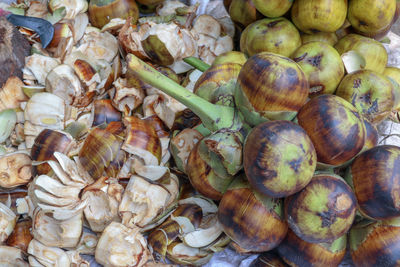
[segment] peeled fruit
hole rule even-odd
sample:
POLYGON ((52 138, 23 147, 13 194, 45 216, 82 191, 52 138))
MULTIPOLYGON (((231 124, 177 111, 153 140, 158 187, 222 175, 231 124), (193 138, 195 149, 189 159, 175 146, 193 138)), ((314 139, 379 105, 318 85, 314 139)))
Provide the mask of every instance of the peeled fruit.
POLYGON ((92 26, 102 29, 101 28, 105 25, 112 19, 115 18, 127 19, 129 16, 131 19, 133 24, 136 24, 139 16, 139 10, 135 0, 90 0, 88 11, 89 13, 89 19, 92 26))
POLYGON ((344 75, 344 66, 341 58, 338 52, 333 47, 326 43, 322 42, 310 42, 303 45, 294 52, 291 57, 301 68, 307 76, 309 84, 309 96, 311 97, 323 94, 333 94, 344 75))
POLYGON ((299 47, 301 46, 301 40, 299 32, 291 22, 285 18, 280 17, 278 18, 266 18, 257 21, 248 26, 248 31, 246 28, 246 34, 241 37, 246 39, 240 41, 244 48, 245 53, 250 56, 262 52, 269 52, 282 55, 288 57, 299 47))
POLYGON ((313 243, 332 242, 345 234, 350 228, 354 220, 356 209, 356 197, 348 184, 339 176, 332 174, 325 174, 321 173, 314 176, 311 181, 302 191, 290 196, 285 199, 285 215, 291 230, 304 241, 313 243))
POLYGON ((291 266, 313 266, 317 267, 338 266, 343 259, 346 253, 346 246, 347 236, 346 234, 342 236, 330 243, 313 243, 307 242, 298 237, 290 228, 286 237, 278 247, 276 250, 282 259, 291 266))
POLYGON ((398 167, 400 163, 400 148, 396 146, 386 145, 382 145, 373 148, 364 152, 355 158, 350 167, 346 176, 348 183, 354 188, 354 192, 357 198, 359 209, 362 215, 376 220, 380 220, 392 218, 400 216, 400 206, 399 187, 400 187, 398 167))
POLYGON ((302 31, 309 34, 321 31, 324 32, 334 32, 340 28, 343 24, 346 18, 347 10, 347 0, 295 0, 291 10, 291 17, 294 24, 302 31))
POLYGON ((390 27, 393 18, 396 10, 396 0, 353 0, 349 2, 348 14, 347 17, 353 28, 355 28, 360 34, 372 37, 376 35, 385 30, 388 26, 390 27))
POLYGON ((279 17, 283 15, 289 10, 293 3, 293 0, 252 0, 257 10, 265 16, 268 17, 279 17))
POLYGON ((226 235, 227 235, 243 249, 248 251, 259 252, 271 250, 281 242, 287 233, 287 224, 283 217, 283 209, 281 199, 275 199, 265 196, 253 191, 243 176, 239 176, 230 186, 223 196, 219 205, 218 214, 218 218, 226 235))
POLYGON ((339 40, 334 47, 341 55, 347 51, 354 50, 360 53, 364 58, 366 62, 365 68, 379 73, 383 73, 388 61, 388 55, 386 50, 383 45, 379 42, 373 39, 356 34, 348 34, 339 40))
POLYGON ((292 59, 271 53, 266 52, 253 55, 243 66, 239 74, 235 91, 235 102, 247 123, 255 125, 265 121, 282 119, 289 120, 293 119, 296 115, 298 110, 303 106, 307 99, 309 86, 306 76, 300 67, 292 59))
POLYGON ((337 166, 343 164, 351 159, 359 153, 363 147, 365 142, 365 128, 363 120, 355 107, 345 100, 337 96, 328 94, 313 98, 304 105, 299 111, 297 117, 299 125, 307 132, 313 143, 317 153, 318 162, 337 166))
POLYGON ((362 221, 353 226, 349 233, 350 254, 356 267, 373 266, 398 266, 400 261, 400 248, 399 244, 400 228, 400 217, 394 218, 396 219, 375 222, 369 221, 362 221))
POLYGON ((373 124, 377 124, 389 116, 394 105, 394 101, 393 86, 389 79, 382 75, 369 70, 360 70, 346 75, 337 88, 336 94, 351 103, 364 116, 373 124))
POLYGON ((244 169, 248 180, 255 190, 265 195, 278 198, 289 196, 303 189, 310 181, 314 173, 316 166, 316 153, 311 140, 300 126, 292 122, 286 121, 273 121, 260 124, 253 128, 251 132, 247 136, 244 147, 244 169))

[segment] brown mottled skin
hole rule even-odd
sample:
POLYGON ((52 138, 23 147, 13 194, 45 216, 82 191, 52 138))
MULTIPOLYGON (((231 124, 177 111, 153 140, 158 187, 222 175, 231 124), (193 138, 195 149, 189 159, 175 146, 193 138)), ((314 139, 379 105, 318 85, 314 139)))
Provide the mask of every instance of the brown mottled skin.
POLYGON ((336 176, 328 174, 320 174, 314 176, 310 183, 300 192, 286 198, 284 202, 285 206, 285 216, 288 221, 289 227, 300 237, 305 241, 314 243, 327 242, 331 242, 343 235, 349 230, 354 220, 356 208, 356 198, 350 187, 346 184, 344 180, 336 176), (314 206, 317 201, 323 204, 318 206, 314 206), (312 223, 309 222, 312 216, 312 223))
POLYGON ((200 156, 198 151, 200 142, 198 142, 192 150, 189 155, 187 162, 186 171, 190 181, 193 187, 203 195, 214 200, 221 200, 223 193, 218 191, 212 187, 208 180, 208 175, 216 175, 212 169, 200 156))
POLYGON ((247 178, 252 186, 261 193, 274 197, 283 197, 294 194, 306 186, 311 179, 315 170, 316 164, 316 153, 311 140, 303 129, 299 125, 289 121, 273 121, 260 124, 254 128, 247 137, 244 148, 244 168, 247 178), (292 155, 287 155, 287 147, 296 148, 296 151, 291 151, 292 155), (284 163, 285 169, 292 170, 289 177, 289 171, 281 171, 282 163, 284 163), (292 184, 287 183, 287 180, 292 181, 292 184), (292 157, 298 157, 293 160, 292 157))
POLYGON ((400 216, 400 148, 396 146, 384 145, 375 147, 360 154, 353 162, 351 166, 351 172, 355 195, 356 195, 360 209, 366 216, 379 220, 400 216))
POLYGON ((109 165, 115 158, 120 149, 121 143, 115 136, 106 130, 98 128, 94 128, 89 134, 86 139, 79 153, 79 160, 83 167, 89 174, 93 179, 99 179, 103 175, 105 170, 109 165))
MULTIPOLYGON (((54 152, 60 152, 66 154, 70 150, 73 143, 73 140, 69 138, 66 134, 49 129, 44 129, 35 139, 34 143, 31 150, 31 156, 32 160, 37 161, 43 161, 52 160, 56 161, 56 158, 53 156, 54 152)), ((46 163, 36 166, 37 174, 47 174, 52 168, 46 163)))
POLYGON ((317 153, 318 161, 326 164, 335 165, 340 165, 351 159, 359 153, 363 147, 365 142, 365 128, 362 120, 358 112, 352 105, 341 98, 333 95, 322 95, 312 99, 303 106, 299 111, 297 115, 299 125, 304 129, 310 137, 315 147, 317 153))
POLYGON ((238 78, 238 84, 256 111, 298 111, 304 104, 307 98, 309 86, 307 79, 304 73, 296 63, 288 58, 270 53, 265 52, 253 56, 249 58, 242 68, 238 78))
POLYGON ((338 266, 343 259, 346 253, 346 245, 340 250, 336 252, 332 252, 324 246, 320 244, 307 242, 298 237, 293 231, 289 229, 287 234, 285 238, 280 245, 276 249, 281 258, 291 266, 296 267, 319 267, 334 266, 338 266))
POLYGON ((288 267, 290 266, 286 264, 277 253, 273 251, 268 251, 270 252, 265 252, 261 254, 251 263, 249 267, 288 267))
POLYGON ((124 145, 128 145, 131 147, 140 148, 146 150, 150 152, 157 158, 160 163, 161 159, 161 154, 162 152, 161 147, 161 143, 155 129, 152 124, 146 121, 136 117, 130 116, 131 117, 126 117, 122 120, 127 128, 126 134, 126 138, 124 144, 124 145))
POLYGON ((351 256, 356 267, 375 266, 400 266, 400 244, 399 240, 400 232, 400 227, 392 225, 382 225, 376 226, 380 223, 375 223, 374 228, 365 238, 361 244, 359 244, 356 250, 351 249, 351 256))
POLYGON ((223 228, 224 232, 242 248, 255 252, 259 252, 271 250, 281 242, 285 236, 287 231, 287 223, 282 219, 272 210, 267 209, 255 196, 251 189, 246 188, 227 190, 220 202, 218 213, 218 218, 223 228))
POLYGON ((115 108, 112 104, 110 99, 100 99, 93 102, 94 106, 94 116, 93 125, 91 126, 96 126, 105 123, 107 124, 112 121, 121 121, 122 117, 122 116, 121 112, 116 109, 115 108))

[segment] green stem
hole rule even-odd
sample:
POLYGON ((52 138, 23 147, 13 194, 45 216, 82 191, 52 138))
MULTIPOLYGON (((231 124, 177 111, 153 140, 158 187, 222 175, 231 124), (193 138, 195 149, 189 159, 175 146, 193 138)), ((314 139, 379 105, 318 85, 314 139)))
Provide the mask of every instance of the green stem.
POLYGON ((172 80, 162 74, 132 54, 127 54, 127 60, 128 66, 137 77, 143 81, 157 88, 183 104, 193 111, 202 121, 205 127, 212 131, 216 131, 220 129, 227 128, 237 127, 238 122, 237 119, 237 115, 234 108, 225 106, 216 105, 209 102, 189 91, 172 80))
POLYGON ((203 72, 210 68, 211 66, 199 59, 195 57, 188 57, 183 59, 184 61, 185 62, 199 70, 203 72))

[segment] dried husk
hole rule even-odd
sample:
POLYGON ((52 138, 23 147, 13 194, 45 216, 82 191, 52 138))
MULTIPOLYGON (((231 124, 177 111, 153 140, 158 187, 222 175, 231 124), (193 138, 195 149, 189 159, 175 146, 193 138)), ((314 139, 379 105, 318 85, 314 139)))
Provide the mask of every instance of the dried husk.
POLYGON ((167 207, 168 203, 171 199, 171 195, 169 191, 160 185, 150 183, 141 177, 136 175, 132 175, 122 197, 121 203, 119 207, 119 212, 122 218, 123 224, 129 226, 135 225, 141 227, 143 227, 152 222, 158 215, 162 214, 167 207))
POLYGON ((22 89, 23 83, 18 77, 14 76, 10 77, 9 77, 3 87, 0 91, 0 111, 7 109, 13 108, 17 108, 19 107, 21 102, 25 101, 28 99, 24 93, 22 89))
POLYGON ((80 51, 88 57, 95 60, 105 60, 110 64, 118 52, 118 40, 114 36, 107 32, 91 31, 87 28, 85 34, 80 41, 80 45, 77 47, 76 51, 80 51))
POLYGON ((82 233, 83 223, 83 216, 82 212, 66 220, 57 220, 53 218, 50 214, 46 214, 44 210, 37 208, 34 212, 33 216, 32 231, 33 237, 38 241, 47 246, 52 246, 62 248, 73 247, 77 245, 80 239, 82 233))
POLYGON ((32 167, 32 163, 31 159, 27 153, 17 151, 17 152, 10 153, 0 156, 0 186, 6 188, 12 188, 21 185, 27 184, 32 177, 33 172, 32 167))
POLYGON ((85 217, 92 231, 97 232, 101 232, 113 221, 120 222, 120 220, 118 212, 118 208, 121 201, 124 189, 122 185, 120 185, 116 179, 103 177, 98 180, 93 184, 85 188, 84 192, 82 195, 82 200, 87 200, 87 204, 84 210, 85 217))
POLYGON ((29 218, 25 219, 23 219, 17 222, 13 230, 13 231, 6 241, 6 245, 8 246, 15 247, 20 249, 24 252, 26 253, 27 251, 28 246, 33 237, 30 231, 30 230, 32 226, 32 220, 29 218))
POLYGON ((97 234, 88 231, 83 228, 83 230, 82 234, 78 243, 72 250, 83 254, 90 255, 94 255, 97 244, 99 237, 97 234))
POLYGON ((35 94, 29 99, 24 110, 25 123, 24 126, 24 131, 26 143, 27 148, 31 148, 33 144, 34 138, 43 130, 47 128, 54 130, 61 130, 64 128, 65 108, 65 103, 63 99, 53 94, 44 92, 35 94))
POLYGON ((144 237, 140 233, 140 228, 137 227, 129 228, 120 223, 112 222, 103 232, 96 248, 95 258, 97 262, 104 265, 104 267, 131 266, 135 266, 139 267, 144 265, 147 261, 149 256, 149 253, 146 247, 147 243, 144 237))
POLYGON ((64 7, 65 7, 66 11, 65 19, 74 19, 78 14, 86 12, 88 8, 88 2, 84 0, 50 0, 48 5, 50 10, 53 12, 58 9, 64 7))
POLYGON ((29 260, 30 266, 34 266, 57 267, 71 267, 71 262, 68 256, 65 251, 60 248, 46 246, 41 243, 34 238, 29 244, 28 248, 29 260))
POLYGON ((16 216, 12 210, 10 209, 4 204, 0 202, 0 243, 3 243, 9 236, 12 233, 15 226, 17 217, 16 216))
POLYGON ((113 84, 115 89, 110 95, 114 106, 120 111, 127 115, 131 115, 134 110, 142 104, 145 97, 144 90, 140 87, 134 86, 129 84, 129 80, 119 77, 113 84))
POLYGON ((0 265, 4 267, 27 267, 29 266, 27 262, 25 262, 24 257, 23 251, 18 248, 13 247, 9 246, 0 246, 0 265))
POLYGON ((24 81, 25 79, 32 80, 36 80, 38 84, 43 85, 45 85, 45 80, 48 73, 57 66, 61 64, 61 62, 57 59, 47 56, 41 55, 36 53, 32 55, 25 58, 25 66, 23 69, 24 77, 24 81))

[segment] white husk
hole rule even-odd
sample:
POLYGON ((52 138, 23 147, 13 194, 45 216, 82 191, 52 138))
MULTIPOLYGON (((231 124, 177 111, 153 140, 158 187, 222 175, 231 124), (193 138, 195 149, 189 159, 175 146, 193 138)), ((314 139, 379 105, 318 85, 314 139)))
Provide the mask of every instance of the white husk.
POLYGON ((54 58, 37 54, 36 53, 32 55, 25 58, 25 67, 23 68, 23 72, 32 73, 38 84, 43 85, 45 85, 45 80, 48 73, 53 69, 60 64, 61 64, 60 61, 54 58))
POLYGON ((54 11, 55 10, 59 8, 64 7, 66 8, 66 12, 65 19, 74 19, 78 14, 86 12, 88 8, 88 2, 85 0, 50 0, 49 3, 49 8, 54 11))
POLYGON ((16 216, 12 210, 2 203, 0 201, 0 244, 4 242, 12 232, 15 226, 16 222, 16 216))
POLYGON ((26 153, 20 152, 14 152, 16 153, 11 153, 0 156, 0 186, 6 188, 10 188, 25 184, 29 182, 32 176, 32 165, 31 167, 32 162, 30 158, 26 153))
POLYGON ((14 247, 6 246, 0 246, 0 266, 5 267, 26 267, 30 266, 24 261, 23 256, 23 251, 18 248, 14 247))
POLYGON ((29 261, 31 266, 39 266, 37 265, 32 265, 36 262, 41 264, 46 267, 71 267, 71 262, 68 256, 65 251, 59 248, 46 246, 34 239, 32 239, 28 247, 27 251, 29 255, 33 256, 33 258, 29 257, 29 261))
POLYGON ((131 266, 137 266, 139 267, 144 265, 150 255, 146 247, 147 243, 144 237, 140 233, 140 228, 137 227, 129 228, 120 223, 112 222, 103 232, 96 248, 95 257, 97 262, 104 265, 104 267, 131 266))

